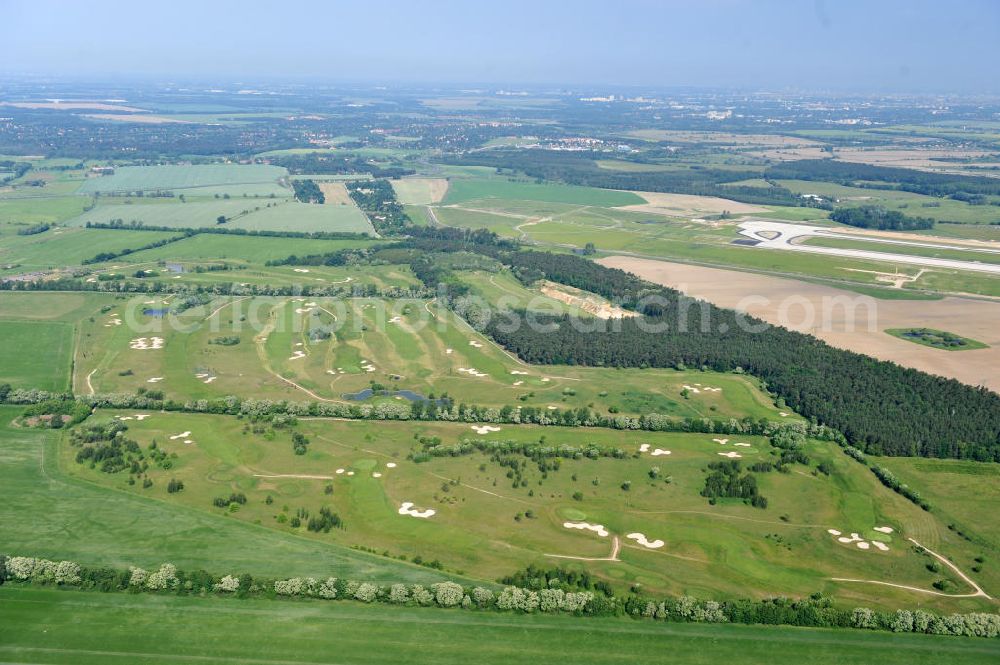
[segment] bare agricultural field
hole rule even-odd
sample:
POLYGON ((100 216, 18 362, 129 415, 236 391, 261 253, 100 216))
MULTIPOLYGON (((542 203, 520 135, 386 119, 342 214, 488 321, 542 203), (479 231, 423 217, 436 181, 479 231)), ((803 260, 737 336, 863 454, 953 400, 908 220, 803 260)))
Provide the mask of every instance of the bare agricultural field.
POLYGON ((7 106, 17 108, 36 110, 40 109, 57 110, 83 110, 129 112, 146 112, 147 110, 134 107, 91 101, 75 101, 47 100, 42 102, 0 102, 0 106, 7 106))
POLYGON ((641 129, 628 132, 625 135, 630 137, 653 141, 672 141, 682 143, 702 143, 725 144, 743 147, 771 147, 814 146, 818 144, 812 139, 793 136, 764 134, 739 134, 724 132, 683 131, 673 130, 641 129))
POLYGON ((191 124, 189 121, 161 116, 114 113, 103 113, 99 114, 85 114, 84 117, 96 120, 104 120, 120 122, 131 122, 145 124, 163 124, 172 123, 191 124))
POLYGON ((643 204, 621 206, 617 209, 646 213, 674 216, 693 216, 719 214, 725 211, 735 214, 767 213, 769 209, 761 207, 716 197, 654 192, 634 192, 647 201, 643 204))
POLYGON ((355 205, 349 194, 343 182, 318 182, 317 184, 324 195, 326 205, 348 205, 353 206, 355 205))
POLYGON ((877 300, 840 289, 788 279, 736 271, 613 255, 599 261, 603 265, 628 271, 650 281, 677 289, 693 297, 702 298, 718 306, 744 311, 769 322, 814 335, 832 345, 931 373, 956 379, 971 385, 981 385, 1000 392, 1000 303, 948 296, 938 301, 877 300), (989 348, 952 353, 939 349, 918 346, 884 333, 887 328, 932 327, 984 342, 989 348))
POLYGON ((449 181, 443 178, 406 178, 391 181, 393 187, 400 202, 411 205, 427 205, 439 203, 444 197, 448 189, 449 181))

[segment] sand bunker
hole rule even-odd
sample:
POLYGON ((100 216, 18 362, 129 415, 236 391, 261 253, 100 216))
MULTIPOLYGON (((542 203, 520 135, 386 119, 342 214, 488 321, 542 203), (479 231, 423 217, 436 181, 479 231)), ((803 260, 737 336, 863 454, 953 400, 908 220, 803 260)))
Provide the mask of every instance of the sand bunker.
POLYGON ((596 524, 592 524, 585 522, 564 522, 563 526, 569 529, 588 530, 594 532, 601 537, 605 537, 609 535, 609 533, 603 525, 596 524))
POLYGON ((626 538, 634 540, 641 546, 651 549, 657 549, 662 547, 665 545, 664 541, 658 539, 651 541, 642 533, 637 532, 633 533, 627 534, 626 538))
POLYGON ((697 394, 701 392, 700 388, 695 387, 684 384, 682 387, 683 389, 697 394))
POLYGON ((382 473, 378 472, 373 472, 372 475, 373 478, 378 478, 382 477, 382 473))
POLYGON ((345 471, 345 469, 341 468, 339 468, 336 470, 336 474, 343 474, 345 471))
POLYGON ((884 543, 883 543, 879 541, 872 541, 872 543, 875 547, 881 551, 889 551, 890 548, 884 543))
POLYGON ((453 349, 449 348, 448 347, 445 351, 446 354, 451 354, 453 353, 453 349))
POLYGON ((386 464, 387 469, 388 468, 396 468, 397 466, 397 464, 393 462, 390 462, 386 464))
POLYGON ((886 534, 890 534, 894 532, 893 528, 886 526, 876 526, 873 530, 886 534))
POLYGON ((413 508, 414 503, 410 502, 403 502, 397 512, 401 515, 406 515, 418 518, 428 518, 434 515, 437 512, 433 509, 419 510, 413 508))
POLYGON ((743 456, 738 453, 730 451, 728 452, 721 452, 717 453, 718 455, 723 456, 729 458, 740 458, 743 456))
POLYGON ((512 375, 526 375, 529 373, 526 371, 513 370, 509 372, 512 375))
POLYGON ((550 382, 551 380, 551 379, 547 377, 544 377, 540 379, 542 380, 540 381, 545 382, 550 382))
POLYGON ((457 372, 466 373, 474 377, 480 378, 487 377, 488 374, 481 372, 475 368, 458 368, 457 372))
POLYGON ((857 532, 853 532, 848 536, 841 535, 841 532, 835 529, 828 529, 827 532, 836 537, 837 541, 844 544, 855 544, 858 549, 865 550, 869 550, 873 545, 880 551, 884 552, 890 549, 887 544, 876 541, 869 541, 861 537, 857 532))
POLYGON ((834 529, 828 529, 827 532, 832 535, 835 536, 840 536, 841 534, 842 533, 838 530, 834 529))
POLYGON ((211 376, 206 378, 202 383, 209 384, 215 381, 218 377, 216 376, 211 376))
POLYGON ((346 475, 348 476, 352 476, 356 474, 355 473, 354 471, 348 471, 346 475))
POLYGON ((164 339, 156 336, 149 338, 142 337, 131 340, 129 345, 132 350, 154 350, 162 348, 164 344, 164 339))
POLYGON ((142 421, 150 417, 150 414, 136 414, 134 418, 138 421, 142 421))
POLYGON ((870 544, 866 541, 860 541, 856 543, 856 545, 859 549, 866 550, 870 548, 870 544))
POLYGON ((308 273, 311 271, 308 269, 300 268, 296 268, 292 271, 299 273, 308 273))
POLYGON ((191 432, 190 431, 186 431, 179 434, 168 437, 172 440, 183 439, 184 439, 191 436, 191 432))
POLYGON ((304 314, 313 311, 313 307, 301 307, 295 309, 295 313, 298 314, 304 314))
POLYGON ((779 412, 779 416, 782 417, 788 417, 789 414, 786 412, 779 412))
POLYGON ((751 444, 742 442, 738 442, 733 444, 734 446, 739 447, 751 447, 751 444))
POLYGON ((305 357, 306 353, 300 350, 296 350, 292 353, 294 354, 287 359, 290 360, 296 360, 305 357))
POLYGON ((165 377, 153 377, 147 380, 148 383, 157 383, 165 379, 163 378, 165 377))
POLYGON ((487 434, 491 432, 500 432, 502 428, 488 425, 474 425, 470 427, 479 434, 487 434))
POLYGON ((393 316, 393 317, 389 319, 388 323, 398 323, 403 319, 399 316, 393 316))
POLYGON ((661 456, 670 455, 673 453, 669 450, 665 450, 657 448, 651 452, 651 456, 661 456))
POLYGON ((475 348, 482 348, 483 344, 479 342, 474 340, 469 340, 469 345, 475 348))
POLYGON ((728 443, 729 439, 725 439, 713 438, 713 442, 719 443, 720 445, 724 445, 728 443))
POLYGON ((514 387, 522 385, 524 382, 520 380, 516 381, 512 384, 514 387))

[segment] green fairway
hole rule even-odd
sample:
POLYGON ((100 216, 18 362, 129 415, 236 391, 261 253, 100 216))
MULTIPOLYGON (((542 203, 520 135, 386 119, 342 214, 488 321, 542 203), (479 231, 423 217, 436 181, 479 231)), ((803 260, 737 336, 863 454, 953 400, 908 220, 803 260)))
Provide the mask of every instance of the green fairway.
POLYGON ((530 182, 512 181, 498 178, 488 179, 453 179, 444 200, 445 204, 463 203, 479 199, 504 199, 602 206, 619 206, 641 204, 645 202, 641 197, 630 192, 554 184, 538 184, 530 182))
POLYGON ((473 657, 491 665, 524 663, 527 658, 540 663, 563 661, 571 653, 573 662, 585 665, 637 662, 717 665, 720 661, 754 665, 877 663, 881 665, 992 664, 1000 657, 998 640, 803 628, 663 623, 616 618, 533 616, 425 608, 367 606, 360 603, 278 601, 73 592, 0 586, 0 658, 7 662, 78 665, 203 662, 272 665, 314 664, 319 662, 408 664, 430 662, 464 664, 473 657))
POLYGON ((223 569, 272 576, 310 575, 318 577, 333 574, 357 579, 400 580, 427 583, 447 578, 444 573, 398 562, 290 534, 284 534, 233 518, 152 500, 63 475, 58 462, 57 432, 15 428, 9 424, 21 409, 0 406, 0 521, 3 525, 2 548, 10 552, 29 552, 56 559, 69 558, 87 565, 156 566, 165 561, 187 568, 223 569))
POLYGON ((8 382, 15 387, 59 391, 68 390, 73 350, 73 327, 69 323, 29 321, 0 321, 0 379, 0 383, 8 382))
POLYGON ((304 455, 295 454, 288 429, 253 428, 230 416, 150 412, 139 421, 135 411, 100 411, 92 419, 94 423, 121 416, 130 436, 144 449, 153 441, 172 458, 170 469, 151 467, 144 474, 153 484, 128 483, 128 473, 109 474, 75 462, 76 448, 63 442, 59 458, 66 473, 140 499, 152 499, 232 523, 258 524, 279 535, 432 560, 477 579, 495 580, 527 565, 584 567, 590 575, 623 589, 636 584, 648 592, 709 598, 803 596, 819 590, 842 602, 889 608, 921 605, 941 611, 983 611, 989 601, 940 597, 872 585, 835 583, 829 578, 876 579, 927 589, 946 573, 928 571, 926 558, 908 547, 905 537, 913 534, 921 543, 965 562, 978 553, 931 515, 881 485, 873 475, 830 444, 811 441, 806 447, 811 462, 778 472, 756 474, 761 493, 770 499, 767 510, 752 508, 741 501, 721 499, 714 505, 701 496, 706 465, 732 452, 747 465, 774 460, 774 450, 761 436, 713 439, 713 435, 509 425, 482 432, 467 423, 303 420, 296 429, 311 441, 304 455), (520 466, 514 481, 506 473, 518 456, 499 456, 478 452, 413 461, 420 437, 438 437, 445 446, 476 439, 623 449, 624 456, 589 458, 565 454, 557 467, 520 466), (638 532, 667 545, 649 550, 623 538, 617 560, 607 560, 612 539, 565 528, 565 519, 602 524, 616 537, 638 532), (346 528, 312 534, 289 520, 304 510, 314 514, 324 505, 339 514, 346 528), (866 551, 837 541, 827 528, 879 540, 889 549, 866 551), (248 500, 234 512, 213 506, 214 498, 242 492, 248 500), (437 512, 429 519, 415 519, 397 512, 405 501, 437 512), (171 478, 184 480, 185 490, 174 495, 165 490, 171 478), (831 475, 810 472, 818 462, 825 462, 831 475), (892 525, 891 536, 874 531, 875 525, 892 525), (655 449, 671 451, 669 455, 653 456, 655 449))

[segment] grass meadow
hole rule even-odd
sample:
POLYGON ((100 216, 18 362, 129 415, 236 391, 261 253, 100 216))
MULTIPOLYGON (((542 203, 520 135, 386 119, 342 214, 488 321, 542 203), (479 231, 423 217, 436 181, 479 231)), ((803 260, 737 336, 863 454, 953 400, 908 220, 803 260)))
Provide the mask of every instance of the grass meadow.
POLYGON ((473 657, 493 665, 524 663, 527 656, 542 663, 564 660, 569 653, 579 665, 600 665, 630 661, 661 662, 666 659, 691 665, 713 665, 720 662, 761 665, 808 662, 817 665, 875 662, 885 665, 929 665, 946 662, 958 665, 994 664, 1000 654, 995 640, 854 631, 733 625, 667 624, 625 619, 503 614, 330 602, 300 602, 98 593, 19 588, 11 585, 0 587, 0 658, 27 664, 109 665, 144 662, 169 663, 206 662, 281 665, 327 661, 333 653, 339 662, 401 665, 433 661, 445 665, 466 663, 473 657))
POLYGON ((63 391, 68 389, 73 355, 73 325, 64 322, 20 321, 0 320, 0 379, 0 383, 10 383, 13 387, 34 388, 52 391, 63 391))
POLYGON ((81 193, 102 193, 106 192, 172 190, 206 187, 227 187, 248 184, 273 183, 288 174, 284 168, 266 165, 209 164, 205 165, 178 165, 132 166, 117 167, 113 175, 90 178, 79 188, 81 193))

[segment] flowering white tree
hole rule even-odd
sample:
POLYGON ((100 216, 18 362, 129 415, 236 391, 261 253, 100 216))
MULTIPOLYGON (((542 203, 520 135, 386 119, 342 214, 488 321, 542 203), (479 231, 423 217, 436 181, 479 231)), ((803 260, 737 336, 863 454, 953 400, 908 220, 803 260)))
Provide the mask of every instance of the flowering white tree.
POLYGON ((554 589, 549 588, 543 589, 539 592, 539 609, 543 612, 551 612, 559 609, 565 597, 565 593, 560 589, 554 589))
POLYGON ((428 606, 434 603, 434 597, 432 593, 421 585, 413 585, 411 588, 411 596, 414 602, 415 602, 422 606, 428 606))
POLYGON ((231 575, 226 575, 217 583, 213 585, 213 591, 220 592, 233 593, 239 590, 240 584, 239 578, 231 575))
POLYGON ((130 567, 130 578, 128 584, 131 587, 139 587, 144 586, 146 581, 150 574, 144 569, 136 567, 130 567))
POLYGON ((475 587, 472 592, 472 598, 477 606, 481 608, 486 608, 493 604, 495 595, 492 590, 482 587, 475 587))
POLYGON ((851 620, 852 625, 857 628, 872 629, 877 628, 877 621, 875 613, 871 609, 860 607, 853 610, 851 620))
POLYGON ((360 601, 368 603, 372 602, 377 599, 378 595, 380 589, 378 585, 370 583, 360 583, 357 587, 353 594, 354 598, 360 601))
POLYGON ((905 610, 898 610, 893 616, 890 625, 891 630, 894 632, 913 632, 914 626, 914 617, 912 612, 905 610))
POLYGON ((431 589, 438 604, 443 607, 453 607, 461 603, 464 593, 462 586, 453 582, 442 582, 431 585, 431 589))
POLYGON ((8 571, 14 579, 21 580, 27 580, 31 578, 35 569, 36 559, 29 557, 12 557, 7 560, 6 565, 8 571))
POLYGON ((177 586, 178 580, 176 573, 176 568, 173 564, 167 563, 163 563, 158 570, 150 574, 146 581, 146 588, 153 590, 161 590, 177 586))
POLYGON ((336 586, 337 582, 336 578, 331 577, 320 584, 319 588, 316 591, 316 595, 325 599, 332 599, 336 598, 337 594, 336 586))
POLYGON ((406 585, 398 583, 391 585, 388 598, 390 603, 399 604, 406 604, 411 599, 406 585))

